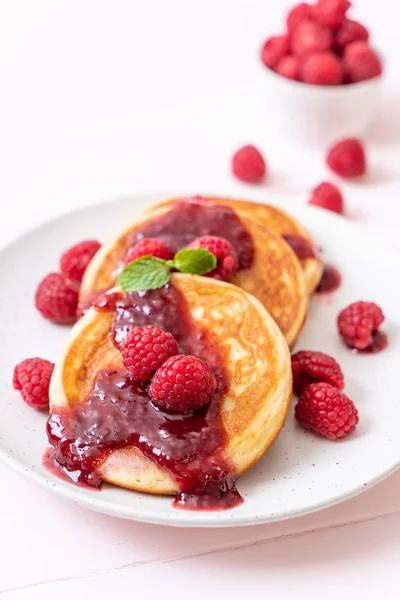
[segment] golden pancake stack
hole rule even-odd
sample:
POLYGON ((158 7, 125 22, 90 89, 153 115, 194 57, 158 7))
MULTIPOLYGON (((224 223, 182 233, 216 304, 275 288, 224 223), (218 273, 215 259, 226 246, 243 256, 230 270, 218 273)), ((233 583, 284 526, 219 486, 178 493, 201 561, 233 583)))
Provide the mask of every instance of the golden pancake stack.
MULTIPOLYGON (((254 254, 250 265, 240 269, 229 283, 204 276, 174 273, 169 284, 178 291, 184 301, 192 331, 206 331, 222 362, 226 383, 218 409, 227 442, 217 451, 235 480, 259 460, 277 436, 286 418, 292 395, 292 378, 289 348, 294 344, 305 321, 309 296, 317 286, 322 273, 322 264, 316 251, 305 258, 298 258, 286 239, 299 238, 313 248, 313 242, 302 226, 293 218, 276 207, 239 200, 223 198, 201 198, 210 207, 226 206, 232 209, 251 238, 254 254)), ((68 344, 54 371, 50 389, 51 413, 86 402, 93 389, 97 374, 102 370, 123 369, 121 355, 113 337, 115 314, 111 303, 109 310, 99 310, 90 305, 100 295, 113 295, 118 275, 124 266, 124 259, 132 244, 149 225, 155 227, 168 212, 180 210, 188 200, 172 198, 150 206, 123 231, 98 251, 86 270, 80 293, 80 304, 84 315, 73 328, 68 344)), ((156 494, 174 494, 179 492, 179 483, 169 470, 142 453, 134 444, 108 451, 95 469, 103 481, 134 490, 156 494)), ((223 226, 217 235, 224 237, 223 226)))

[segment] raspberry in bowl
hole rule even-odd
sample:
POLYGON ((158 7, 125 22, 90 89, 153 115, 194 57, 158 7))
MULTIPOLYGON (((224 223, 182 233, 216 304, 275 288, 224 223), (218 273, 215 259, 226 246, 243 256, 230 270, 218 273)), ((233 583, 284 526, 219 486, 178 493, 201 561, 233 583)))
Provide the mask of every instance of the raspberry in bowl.
POLYGON ((261 61, 266 82, 267 116, 270 127, 294 141, 312 146, 326 146, 341 137, 358 136, 363 133, 376 111, 380 95, 383 68, 381 58, 376 51, 368 30, 363 24, 352 20, 349 0, 317 0, 315 4, 303 3, 295 5, 287 16, 285 29, 281 34, 272 36, 265 41, 261 49, 261 61))

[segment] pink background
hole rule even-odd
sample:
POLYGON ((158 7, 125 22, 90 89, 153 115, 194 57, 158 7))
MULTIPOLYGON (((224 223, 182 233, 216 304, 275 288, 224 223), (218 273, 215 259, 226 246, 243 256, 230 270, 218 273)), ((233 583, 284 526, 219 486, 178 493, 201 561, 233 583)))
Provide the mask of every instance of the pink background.
MULTIPOLYGON (((294 203, 304 203, 310 188, 328 177, 322 151, 291 148, 269 135, 264 123, 263 81, 257 62, 257 48, 266 34, 279 31, 282 14, 290 2, 266 0, 159 0, 110 2, 46 0, 20 0, 3 4, 0 22, 0 74, 2 85, 0 120, 1 197, 0 244, 5 244, 34 225, 73 208, 132 193, 186 189, 246 195, 247 187, 232 180, 228 162, 234 148, 249 141, 262 147, 270 167, 270 180, 259 192, 261 198, 279 203, 280 198, 292 198, 294 203)), ((83 510, 32 486, 0 463, 0 542, 1 546, 0 591, 6 599, 89 598, 129 596, 175 598, 182 593, 193 599, 224 596, 262 598, 277 591, 280 598, 349 598, 398 598, 400 546, 400 473, 358 497, 321 513, 281 523, 234 530, 177 530, 122 521, 83 510)), ((349 217, 374 234, 378 242, 400 252, 399 220, 400 80, 398 65, 398 6, 391 0, 358 0, 353 14, 372 28, 374 41, 386 58, 386 79, 383 111, 366 136, 371 167, 365 183, 341 184, 347 203, 349 217)))

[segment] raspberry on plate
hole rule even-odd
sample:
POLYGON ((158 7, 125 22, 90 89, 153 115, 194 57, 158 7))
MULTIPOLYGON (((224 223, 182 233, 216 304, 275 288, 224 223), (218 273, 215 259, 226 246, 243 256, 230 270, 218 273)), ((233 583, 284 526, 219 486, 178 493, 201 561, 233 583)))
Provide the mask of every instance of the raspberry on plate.
POLYGON ((25 402, 30 406, 37 409, 49 408, 49 387, 50 381, 54 367, 53 363, 47 360, 35 357, 35 358, 26 359, 18 364, 14 369, 13 378, 13 387, 20 392, 25 402))
POLYGON ((347 346, 359 350, 365 350, 372 346, 374 342, 374 337, 385 317, 381 308, 375 303, 360 301, 350 305, 339 313, 337 323, 339 332, 347 346))
POLYGON ((128 264, 133 261, 141 257, 150 255, 162 259, 167 260, 171 260, 174 255, 173 251, 164 243, 159 240, 151 238, 145 238, 139 242, 133 247, 129 250, 126 256, 125 260, 125 264, 128 264))
POLYGON ((266 173, 266 165, 263 157, 260 152, 255 146, 248 145, 239 149, 234 155, 232 161, 232 170, 234 175, 240 180, 249 183, 258 183, 263 179, 266 173))
POLYGON ((154 372, 169 358, 178 353, 178 344, 172 334, 156 327, 150 325, 145 327, 135 327, 129 331, 123 344, 121 350, 123 363, 129 374, 133 379, 143 382, 149 382, 154 372))
POLYGON ((344 203, 342 195, 338 187, 331 183, 327 182, 323 182, 313 189, 311 196, 308 202, 311 205, 317 206, 342 215, 344 211, 344 203))
POLYGON ((207 276, 226 281, 230 279, 237 271, 239 267, 236 251, 230 242, 224 238, 215 236, 204 236, 194 240, 188 247, 191 248, 199 248, 207 250, 216 256, 217 260, 217 268, 205 275, 207 276))
POLYGON ((76 320, 76 313, 78 302, 78 292, 75 285, 66 279, 64 275, 59 273, 50 273, 42 280, 37 289, 35 297, 35 307, 39 310, 43 317, 57 324, 73 324, 76 320))
POLYGON ((299 80, 299 61, 293 56, 284 56, 279 62, 276 68, 276 73, 288 79, 295 80, 299 80))
POLYGON ((367 41, 369 37, 369 33, 367 29, 361 24, 359 22, 347 19, 344 20, 340 28, 336 34, 336 44, 339 49, 342 49, 349 44, 355 41, 367 41))
POLYGON ((343 23, 345 15, 351 4, 348 0, 318 0, 313 8, 313 17, 322 25, 331 29, 338 29, 343 23))
POLYGON ((341 439, 353 432, 359 421, 358 412, 353 402, 337 388, 332 386, 327 383, 313 383, 307 387, 301 396, 295 408, 295 418, 306 428, 330 440, 334 440, 341 439))
POLYGON ((262 62, 270 69, 275 69, 275 68, 282 57, 288 53, 289 49, 289 39, 287 35, 280 36, 275 36, 267 39, 262 48, 261 55, 262 62))
POLYGON ((60 260, 60 269, 66 278, 76 283, 80 283, 83 279, 84 273, 89 263, 98 250, 100 249, 101 245, 98 241, 92 240, 88 240, 79 243, 73 246, 63 253, 60 260))
POLYGON ((346 138, 333 145, 328 152, 327 159, 327 164, 336 174, 345 178, 359 177, 365 174, 367 166, 365 151, 361 141, 356 138, 346 138))
POLYGON ((302 394, 306 387, 312 383, 322 382, 327 383, 339 389, 343 389, 344 385, 344 377, 340 367, 336 360, 328 355, 321 352, 309 351, 300 351, 291 356, 293 379, 293 387, 296 394, 302 394))
POLYGON ((209 366, 199 359, 191 355, 178 355, 170 358, 157 370, 152 380, 149 390, 153 403, 156 407, 180 413, 185 413, 191 410, 199 409, 210 401, 217 385, 215 377, 209 366))
POLYGON ((305 57, 301 64, 300 75, 303 82, 316 85, 340 85, 343 81, 343 72, 341 63, 338 57, 333 52, 327 51, 325 52, 315 53, 305 57))
POLYGON ((345 47, 343 55, 343 65, 345 80, 349 83, 355 83, 373 78, 382 74, 382 65, 378 56, 370 47, 366 41, 355 41, 345 47))
POLYGON ((287 16, 286 21, 287 27, 290 34, 300 22, 309 19, 311 16, 311 6, 307 3, 300 3, 290 10, 287 16))
POLYGON ((301 21, 295 28, 292 33, 290 45, 294 55, 301 57, 307 54, 324 52, 331 49, 333 45, 333 35, 330 30, 313 21, 301 21))

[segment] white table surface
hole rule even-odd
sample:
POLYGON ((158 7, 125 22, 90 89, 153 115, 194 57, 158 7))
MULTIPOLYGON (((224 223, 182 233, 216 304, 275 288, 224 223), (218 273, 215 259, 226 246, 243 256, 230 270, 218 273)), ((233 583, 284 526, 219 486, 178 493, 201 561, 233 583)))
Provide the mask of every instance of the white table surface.
MULTIPOLYGON (((258 45, 269 32, 276 32, 288 0, 96 0, 16 0, 2 3, 0 13, 0 207, 0 242, 2 246, 34 225, 74 208, 142 191, 197 190, 246 195, 249 189, 233 180, 228 162, 235 147, 250 141, 264 149, 270 168, 270 181, 257 191, 260 197, 277 202, 290 196, 297 203, 304 203, 310 188, 328 176, 321 151, 292 148, 270 137, 264 123, 264 83, 257 59, 258 45)), ((280 598, 376 598, 399 599, 400 519, 400 472, 360 496, 335 507, 307 517, 264 526, 229 530, 180 530, 127 522, 89 512, 36 488, 0 464, 0 593, 11 600, 129 597, 174 598, 184 593, 189 599, 220 596, 262 598, 276 591, 280 598)), ((386 83, 383 110, 366 137, 371 167, 365 183, 342 185, 350 217, 372 232, 379 242, 399 253, 400 183, 400 71, 398 65, 398 18, 400 9, 394 0, 357 0, 353 13, 373 28, 373 37, 386 59, 386 83)), ((0 352, 7 351, 3 340, 0 352)))

